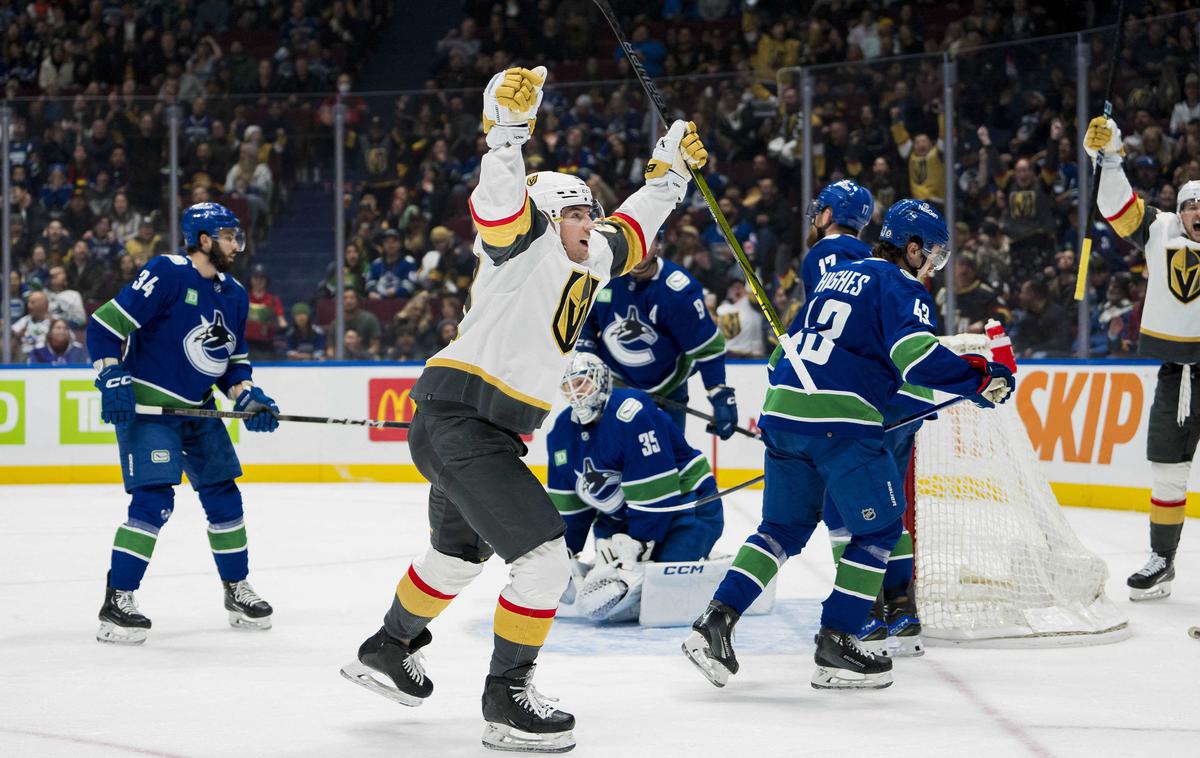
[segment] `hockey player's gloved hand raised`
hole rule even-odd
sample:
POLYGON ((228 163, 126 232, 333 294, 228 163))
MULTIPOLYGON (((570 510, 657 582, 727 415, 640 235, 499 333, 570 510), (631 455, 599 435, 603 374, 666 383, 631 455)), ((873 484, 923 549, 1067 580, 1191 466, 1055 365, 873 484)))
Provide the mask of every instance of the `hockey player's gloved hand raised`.
POLYGON ((681 199, 690 178, 689 167, 699 169, 706 164, 708 156, 707 150, 698 136, 694 122, 687 122, 676 120, 663 137, 658 140, 644 172, 645 182, 651 186, 665 185, 671 188, 681 199))
POLYGON ((1084 148, 1088 155, 1094 160, 1100 151, 1104 151, 1104 163, 1119 164, 1124 152, 1120 129, 1113 120, 1103 116, 1099 116, 1090 120, 1084 142, 1084 148))
POLYGON ((495 75, 485 88, 482 120, 487 143, 491 149, 509 145, 522 145, 528 140, 533 131, 536 121, 537 110, 543 98, 542 88, 548 72, 543 65, 532 70, 523 68, 511 68, 495 75))
POLYGON ((136 401, 130 374, 118 365, 110 365, 102 370, 95 381, 95 385, 101 391, 101 418, 103 422, 115 425, 127 424, 134 420, 136 401))
POLYGON ((269 397, 258 386, 252 386, 239 394, 235 404, 235 411, 254 413, 255 415, 244 422, 247 430, 255 432, 273 432, 278 428, 279 422, 277 417, 279 410, 274 400, 269 397))
POLYGON ((707 433, 715 434, 722 440, 729 440, 734 434, 738 419, 738 414, 734 389, 725 385, 718 385, 708 390, 708 396, 713 408, 714 423, 710 423, 706 428, 707 433))
POLYGON ((1007 401, 1015 386, 1015 381, 1012 371, 1003 364, 987 360, 980 355, 966 354, 961 356, 974 369, 981 374, 982 380, 978 392, 974 395, 968 396, 970 400, 981 408, 992 408, 1007 401))

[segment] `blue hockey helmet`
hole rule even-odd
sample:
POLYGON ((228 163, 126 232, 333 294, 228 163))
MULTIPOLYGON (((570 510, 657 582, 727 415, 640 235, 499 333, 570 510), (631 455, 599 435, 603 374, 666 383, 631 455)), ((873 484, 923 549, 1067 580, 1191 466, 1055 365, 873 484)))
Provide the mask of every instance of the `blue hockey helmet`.
POLYGON ((245 236, 237 216, 226 207, 218 203, 206 202, 190 206, 183 213, 180 225, 185 245, 189 247, 198 246, 200 233, 204 233, 215 239, 220 230, 229 229, 234 231, 239 253, 245 248, 245 236))
POLYGON ((832 222, 859 233, 870 220, 873 212, 874 204, 873 197, 868 189, 849 179, 844 179, 825 186, 811 202, 807 212, 810 222, 814 221, 818 214, 826 208, 832 209, 832 222))
POLYGON ((915 237, 920 239, 925 254, 935 270, 941 270, 949 259, 950 253, 948 228, 943 217, 939 211, 927 202, 913 199, 906 199, 895 202, 885 213, 879 239, 902 249, 915 237))

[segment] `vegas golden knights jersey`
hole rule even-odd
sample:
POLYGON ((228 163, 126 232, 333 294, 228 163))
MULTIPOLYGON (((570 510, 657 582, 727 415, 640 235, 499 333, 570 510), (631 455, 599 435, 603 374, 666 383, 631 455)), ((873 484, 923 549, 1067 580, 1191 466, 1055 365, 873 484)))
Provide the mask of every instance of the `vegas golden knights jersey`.
POLYGON ((1145 206, 1145 201, 1134 193, 1122 169, 1105 167, 1101 174, 1098 206, 1115 231, 1143 250, 1147 263, 1147 289, 1137 350, 1141 354, 1172 363, 1200 363, 1200 244, 1187 239, 1178 214, 1145 206))
POLYGON ((536 181, 536 175, 526 178, 522 153, 517 145, 493 149, 483 157, 479 183, 470 198, 470 209, 478 234, 473 247, 480 264, 470 291, 468 312, 461 324, 458 338, 429 359, 411 394, 419 407, 454 403, 468 406, 484 419, 516 433, 528 433, 540 426, 549 411, 569 357, 595 296, 611 277, 625 274, 645 256, 647 240, 651 240, 676 204, 675 194, 666 187, 645 186, 633 194, 615 213, 598 223, 588 242, 588 258, 583 264, 570 261, 556 229, 530 198, 525 184, 536 181))

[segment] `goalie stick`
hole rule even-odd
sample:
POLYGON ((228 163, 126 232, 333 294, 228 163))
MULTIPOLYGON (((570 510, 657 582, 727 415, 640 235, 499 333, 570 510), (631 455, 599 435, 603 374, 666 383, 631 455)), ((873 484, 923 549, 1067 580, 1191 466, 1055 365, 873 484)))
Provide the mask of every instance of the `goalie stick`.
MULTIPOLYGON (((137 414, 191 417, 196 418, 228 418, 245 420, 254 417, 256 413, 241 411, 230 411, 194 408, 172 408, 137 404, 135 408, 137 414)), ((412 425, 408 422, 389 421, 370 419, 353 419, 277 414, 277 418, 282 421, 323 424, 361 426, 384 429, 407 429, 412 425)))

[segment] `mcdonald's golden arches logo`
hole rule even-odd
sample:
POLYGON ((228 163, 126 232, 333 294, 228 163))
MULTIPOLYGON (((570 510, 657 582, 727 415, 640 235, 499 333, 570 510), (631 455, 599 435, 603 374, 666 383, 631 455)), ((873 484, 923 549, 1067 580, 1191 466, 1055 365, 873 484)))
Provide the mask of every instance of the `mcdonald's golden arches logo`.
MULTIPOLYGON (((417 406, 410 395, 416 378, 377 378, 369 380, 369 405, 368 412, 374 419, 390 421, 411 421, 417 406)), ((370 428, 369 433, 369 440, 383 442, 407 442, 408 429, 380 429, 370 428)))

